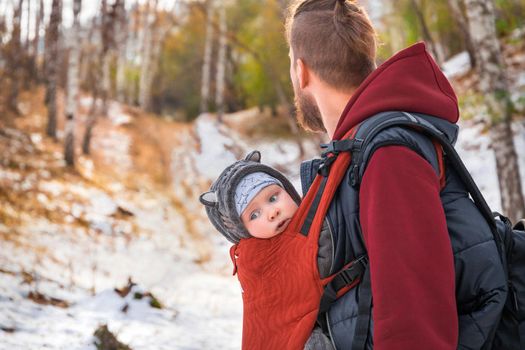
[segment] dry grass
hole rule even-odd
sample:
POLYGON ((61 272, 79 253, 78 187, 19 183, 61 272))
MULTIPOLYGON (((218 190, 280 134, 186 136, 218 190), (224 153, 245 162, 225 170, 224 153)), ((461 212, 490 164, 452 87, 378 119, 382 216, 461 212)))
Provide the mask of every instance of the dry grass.
POLYGON ((145 174, 157 185, 161 187, 165 187, 171 185, 171 154, 172 150, 180 145, 179 135, 191 132, 191 125, 187 124, 164 120, 150 114, 142 113, 132 108, 126 110, 134 116, 133 123, 127 128, 133 139, 131 153, 134 165, 138 173, 145 174))
MULTIPOLYGON (((271 110, 267 108, 262 111, 256 108, 254 108, 249 110, 237 113, 230 116, 226 116, 224 122, 230 127, 236 130, 241 134, 253 139, 287 139, 296 137, 292 133, 290 127, 290 120, 287 118, 291 118, 288 111, 278 110, 276 114, 272 114, 271 110)), ((292 122, 296 123, 293 119, 292 122)))
MULTIPOLYGON (((130 143, 129 155, 131 162, 128 167, 106 157, 103 142, 92 148, 91 156, 80 156, 80 143, 86 120, 87 108, 82 105, 76 124, 76 145, 77 163, 75 168, 67 168, 62 160, 63 148, 63 141, 60 136, 64 123, 61 111, 64 103, 59 102, 58 123, 59 140, 54 140, 45 136, 47 117, 47 110, 43 103, 44 91, 42 86, 21 94, 20 104, 23 114, 14 119, 13 126, 20 134, 23 142, 18 142, 11 137, 0 134, 0 149, 11 149, 16 142, 29 146, 14 149, 8 154, 4 154, 0 167, 19 175, 19 179, 3 182, 0 176, 0 221, 8 228, 0 232, 0 241, 9 241, 18 246, 29 249, 39 256, 46 256, 52 259, 51 253, 31 244, 28 235, 11 228, 24 227, 25 221, 41 218, 60 226, 81 228, 86 234, 91 235, 90 223, 82 217, 73 217, 70 212, 72 203, 85 204, 86 198, 79 198, 73 193, 67 193, 67 184, 74 184, 87 189, 95 188, 113 197, 120 195, 114 191, 126 192, 125 198, 133 198, 135 191, 144 193, 150 191, 154 194, 165 194, 170 200, 173 207, 182 218, 187 235, 181 235, 181 241, 184 237, 189 238, 192 248, 197 251, 196 263, 205 263, 211 260, 212 249, 210 241, 200 233, 194 223, 201 219, 197 213, 192 213, 181 199, 177 199, 172 193, 172 151, 182 146, 191 149, 198 143, 192 125, 165 120, 135 108, 123 107, 123 112, 131 116, 131 122, 117 127, 110 118, 99 118, 93 132, 93 143, 112 137, 112 133, 116 133, 124 138, 129 137, 130 143), (52 194, 44 191, 39 187, 42 181, 56 181, 65 186, 65 192, 57 195, 61 198, 52 198, 52 194), (34 179, 30 189, 21 190, 18 185, 30 175, 34 179), (42 200, 43 193, 50 201, 42 200), (34 144, 32 139, 42 138, 34 144)), ((131 234, 129 239, 140 231, 135 218, 124 210, 120 210, 110 219, 116 222, 126 221, 131 223, 131 234)), ((185 188, 184 193, 189 197, 194 195, 190 188, 185 188)))

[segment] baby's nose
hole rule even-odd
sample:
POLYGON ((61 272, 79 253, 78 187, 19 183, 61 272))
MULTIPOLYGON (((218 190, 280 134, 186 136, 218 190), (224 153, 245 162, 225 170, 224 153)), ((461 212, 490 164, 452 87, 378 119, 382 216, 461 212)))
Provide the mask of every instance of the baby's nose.
POLYGON ((272 208, 270 211, 269 219, 272 220, 273 220, 279 216, 280 212, 279 208, 272 208))

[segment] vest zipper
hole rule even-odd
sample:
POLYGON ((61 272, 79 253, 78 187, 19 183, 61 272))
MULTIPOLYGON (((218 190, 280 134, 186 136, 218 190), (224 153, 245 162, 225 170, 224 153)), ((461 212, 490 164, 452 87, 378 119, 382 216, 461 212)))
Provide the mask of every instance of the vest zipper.
POLYGON ((335 258, 335 248, 334 244, 333 231, 331 227, 330 221, 328 218, 328 212, 326 216, 325 215, 325 220, 327 224, 328 230, 330 236, 331 248, 331 263, 329 271, 329 275, 333 274, 333 269, 335 258))
POLYGON ((328 312, 325 313, 326 322, 330 338, 330 340, 333 346, 334 350, 337 350, 337 348, 334 341, 332 334, 330 323, 328 315, 328 312))

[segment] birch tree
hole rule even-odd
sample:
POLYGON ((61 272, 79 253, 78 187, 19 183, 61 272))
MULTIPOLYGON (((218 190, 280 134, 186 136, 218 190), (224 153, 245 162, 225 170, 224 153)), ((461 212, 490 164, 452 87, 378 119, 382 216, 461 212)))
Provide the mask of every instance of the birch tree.
POLYGON ((214 9, 212 0, 208 0, 206 8, 206 34, 205 42, 204 57, 202 69, 201 90, 200 113, 205 113, 209 111, 210 88, 211 65, 212 47, 214 31, 212 22, 213 18, 214 9))
POLYGON ((79 35, 80 27, 78 16, 81 9, 81 0, 74 0, 73 7, 73 25, 71 31, 71 44, 69 56, 68 73, 66 111, 65 139, 64 150, 64 155, 67 166, 74 166, 75 161, 74 142, 75 116, 77 111, 78 84, 80 49, 80 39, 79 35))
POLYGON ((46 70, 47 87, 46 92, 46 102, 48 113, 48 121, 46 131, 47 135, 55 139, 56 139, 57 115, 57 104, 56 98, 58 79, 59 53, 59 28, 61 21, 61 0, 53 0, 49 24, 47 31, 46 56, 45 64, 46 70))
MULTIPOLYGON (((135 4, 131 10, 129 16, 130 14, 128 37, 126 45, 127 53, 128 57, 133 57, 133 59, 130 63, 134 70, 137 69, 136 62, 136 57, 140 56, 140 51, 143 44, 141 38, 142 32, 140 29, 141 23, 141 13, 139 5, 135 4)), ((137 104, 140 89, 139 84, 136 80, 132 80, 132 83, 127 85, 125 89, 127 97, 126 102, 131 105, 132 104, 137 104)))
POLYGON ((496 34, 494 4, 492 0, 465 0, 466 10, 470 32, 473 42, 477 49, 477 68, 479 76, 479 90, 484 94, 485 102, 488 112, 487 122, 490 127, 489 131, 496 162, 502 208, 505 214, 513 220, 525 217, 525 206, 519 172, 517 156, 513 140, 513 134, 511 128, 511 121, 512 103, 510 97, 508 81, 500 45, 496 34))
POLYGON ((87 67, 92 66, 92 69, 86 68, 86 78, 92 91, 92 103, 88 113, 87 120, 82 142, 82 153, 86 155, 90 155, 90 149, 92 134, 96 123, 97 117, 99 113, 98 108, 98 99, 100 94, 101 86, 100 80, 103 75, 101 65, 103 61, 104 52, 107 48, 104 46, 103 31, 104 21, 103 17, 107 14, 107 0, 102 0, 100 8, 102 18, 99 22, 97 16, 93 17, 92 24, 89 33, 89 38, 91 42, 96 41, 102 42, 102 45, 98 46, 93 46, 90 52, 85 56, 87 67))
POLYGON ((215 99, 217 111, 218 119, 221 123, 224 112, 224 100, 225 82, 226 60, 227 39, 226 38, 227 27, 226 20, 226 9, 224 3, 222 3, 219 8, 219 44, 218 57, 216 77, 216 95, 215 99))
POLYGON ((124 3, 122 0, 117 0, 115 4, 116 34, 117 60, 116 87, 116 94, 118 101, 123 102, 125 101, 126 82, 125 76, 127 64, 128 37, 133 28, 132 20, 127 18, 124 3))
POLYGON ((18 58, 19 64, 18 64, 21 68, 20 78, 23 85, 23 90, 28 90, 30 89, 32 74, 32 63, 31 56, 30 33, 32 17, 32 8, 31 4, 33 0, 26 0, 25 3, 26 4, 25 17, 21 16, 22 23, 25 23, 25 36, 24 40, 23 45, 20 46, 20 54, 21 54, 18 58))
POLYGON ((27 54, 31 50, 30 45, 30 37, 31 17, 31 12, 32 14, 31 8, 31 4, 33 0, 27 0, 27 7, 26 14, 27 12, 26 19, 26 32, 25 49, 27 54))
POLYGON ((150 1, 147 2, 146 11, 143 18, 143 40, 141 58, 140 83, 139 84, 139 103, 140 107, 146 110, 150 110, 152 71, 152 58, 154 50, 153 45, 153 40, 156 34, 155 29, 156 16, 158 0, 153 0, 151 6, 150 1))
POLYGON ((35 23, 32 41, 31 40, 30 47, 30 51, 29 55, 30 65, 31 74, 36 81, 39 82, 41 81, 41 77, 40 68, 38 57, 38 47, 40 40, 40 31, 44 16, 44 5, 43 0, 41 0, 36 2, 39 4, 37 13, 35 6, 35 23))
POLYGON ((102 50, 101 60, 102 72, 101 94, 102 100, 102 115, 107 116, 109 94, 111 89, 110 66, 111 58, 111 54, 114 44, 114 25, 115 13, 114 8, 110 11, 107 0, 102 0, 102 23, 101 28, 102 50))

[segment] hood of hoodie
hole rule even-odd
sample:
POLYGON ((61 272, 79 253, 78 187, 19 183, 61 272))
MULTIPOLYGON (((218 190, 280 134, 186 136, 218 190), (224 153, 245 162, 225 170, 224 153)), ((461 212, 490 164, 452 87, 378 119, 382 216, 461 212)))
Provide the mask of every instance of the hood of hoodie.
POLYGON ((383 111, 403 111, 431 115, 455 124, 459 117, 459 112, 456 95, 451 85, 427 51, 424 43, 418 43, 399 52, 381 65, 373 72, 367 78, 355 91, 340 117, 333 139, 338 140, 350 129, 367 118, 383 111))

